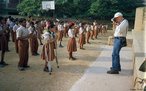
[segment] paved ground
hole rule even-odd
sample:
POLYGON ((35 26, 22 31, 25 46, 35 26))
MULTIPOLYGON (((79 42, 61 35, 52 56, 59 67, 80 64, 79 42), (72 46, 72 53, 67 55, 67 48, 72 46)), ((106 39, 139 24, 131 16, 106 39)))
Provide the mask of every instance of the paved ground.
MULTIPOLYGON (((85 47, 86 50, 80 50, 79 48, 77 52, 73 54, 77 59, 76 61, 72 61, 68 59, 68 55, 66 47, 68 39, 68 38, 63 39, 63 42, 64 48, 58 48, 58 55, 60 68, 58 69, 57 69, 55 61, 52 63, 53 67, 53 74, 51 75, 45 72, 43 72, 44 61, 40 60, 40 56, 29 56, 29 64, 31 67, 25 71, 24 72, 20 72, 17 67, 18 60, 18 56, 15 52, 14 48, 14 44, 10 41, 10 52, 6 53, 5 61, 10 64, 6 67, 2 68, 0 68, 0 91, 98 91, 128 91, 131 87, 132 68, 131 67, 132 63, 130 57, 131 59, 131 48, 129 47, 123 49, 122 54, 122 60, 121 58, 123 71, 119 74, 121 75, 107 75, 106 72, 109 68, 111 65, 111 54, 112 46, 108 46, 107 43, 107 39, 109 35, 113 35, 111 31, 108 31, 108 34, 105 36, 99 35, 97 40, 91 40, 91 44, 86 44, 85 47), (118 90, 122 88, 124 88, 127 90, 118 90)), ((39 53, 41 53, 41 50, 42 46, 39 46, 39 53)))
POLYGON ((111 54, 112 48, 109 46, 108 46, 105 45, 100 48, 97 49, 97 51, 102 51, 102 52, 96 60, 86 71, 84 75, 81 78, 81 79, 76 82, 72 87, 70 91, 130 91, 130 90, 132 87, 132 75, 133 77, 132 70, 132 52, 131 48, 123 48, 121 52, 121 62, 122 70, 119 75, 112 75, 106 74, 106 71, 109 70, 109 69, 111 65, 111 55, 108 54, 111 54))

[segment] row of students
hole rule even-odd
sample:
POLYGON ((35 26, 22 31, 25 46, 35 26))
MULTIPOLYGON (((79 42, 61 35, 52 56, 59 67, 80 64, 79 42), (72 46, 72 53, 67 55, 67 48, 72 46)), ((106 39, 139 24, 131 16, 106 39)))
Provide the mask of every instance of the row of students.
POLYGON ((55 51, 57 47, 57 45, 56 43, 58 38, 59 43, 59 47, 63 47, 62 43, 64 36, 64 34, 66 35, 65 37, 67 37, 68 35, 69 38, 67 46, 68 56, 69 54, 69 59, 74 60, 77 58, 73 57, 73 52, 77 51, 76 37, 79 36, 79 40, 78 42, 80 45, 80 49, 84 49, 83 45, 86 43, 86 39, 88 44, 89 42, 90 44, 89 40, 92 33, 91 31, 93 31, 92 26, 91 24, 85 24, 81 23, 78 25, 75 23, 65 23, 63 27, 60 22, 56 23, 48 21, 33 21, 27 22, 27 20, 25 19, 19 19, 19 25, 17 21, 13 27, 14 40, 16 48, 16 51, 19 55, 19 61, 18 66, 19 70, 23 71, 24 70, 27 68, 29 68, 28 61, 28 53, 29 55, 28 48, 30 43, 30 47, 32 55, 39 55, 37 51, 38 51, 38 46, 39 46, 37 38, 38 40, 39 38, 41 46, 43 44, 41 57, 44 61, 45 59, 45 64, 44 71, 49 72, 51 72, 52 71, 51 62, 52 61, 56 58, 55 51), (44 40, 44 44, 42 43, 42 39, 41 35, 42 35, 44 40), (44 32, 41 31, 45 30, 44 31, 44 32), (65 31, 66 31, 65 33, 64 32, 65 31), (86 35, 87 33, 87 37, 86 35), (67 35, 66 33, 67 32, 67 35))

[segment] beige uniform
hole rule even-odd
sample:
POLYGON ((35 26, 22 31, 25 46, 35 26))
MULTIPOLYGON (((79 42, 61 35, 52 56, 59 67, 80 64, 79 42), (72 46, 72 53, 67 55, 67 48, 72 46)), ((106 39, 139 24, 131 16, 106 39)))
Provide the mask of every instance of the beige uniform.
POLYGON ((32 34, 32 35, 29 40, 30 40, 30 47, 32 55, 36 55, 38 50, 38 44, 37 35, 37 31, 35 30, 36 29, 30 26, 28 29, 30 34, 31 32, 32 34))
POLYGON ((14 39, 15 45, 16 53, 18 53, 18 40, 16 38, 16 31, 20 26, 16 24, 13 26, 13 29, 14 39))
POLYGON ((79 31, 79 36, 80 34, 79 38, 79 41, 78 41, 80 45, 80 48, 83 48, 83 45, 86 43, 85 38, 85 31, 82 26, 81 28, 80 26, 79 31))
POLYGON ((73 29, 69 29, 68 32, 68 34, 69 38, 67 48, 68 52, 73 52, 77 51, 76 41, 75 36, 74 30, 73 29))
POLYGON ((64 28, 63 25, 59 24, 57 27, 58 31, 58 40, 61 41, 62 41, 64 28))
POLYGON ((55 51, 54 53, 55 45, 54 43, 55 39, 55 34, 54 36, 53 32, 48 33, 50 32, 45 32, 43 35, 43 36, 45 43, 44 43, 41 56, 43 60, 49 61, 53 61, 54 58, 55 60, 55 51))
POLYGON ((91 31, 90 33, 91 29, 91 26, 89 25, 88 24, 86 28, 87 34, 86 32, 87 39, 87 43, 89 43, 89 39, 91 35, 91 31))
MULTIPOLYGON (((22 67, 28 66, 28 57, 29 59, 28 53, 29 45, 28 38, 24 38, 26 39, 22 39, 20 40, 19 38, 18 42, 18 46, 19 60, 18 66, 21 67, 22 67)), ((28 29, 22 26, 21 26, 16 30, 16 34, 17 38, 20 37, 25 37, 29 36, 29 32, 28 29)))
POLYGON ((97 25, 94 25, 93 28, 94 33, 94 37, 97 38, 98 33, 98 29, 97 25))

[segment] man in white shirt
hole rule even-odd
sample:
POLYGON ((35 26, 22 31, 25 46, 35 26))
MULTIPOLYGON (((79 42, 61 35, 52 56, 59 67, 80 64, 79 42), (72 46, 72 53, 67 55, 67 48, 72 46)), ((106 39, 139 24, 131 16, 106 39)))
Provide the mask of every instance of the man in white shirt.
POLYGON ((114 36, 114 43, 112 57, 112 66, 109 71, 106 72, 109 74, 119 74, 119 71, 121 71, 120 58, 119 54, 122 47, 126 46, 126 37, 129 25, 127 20, 123 18, 123 14, 119 12, 117 12, 114 16, 114 18, 112 19, 116 24, 116 26, 114 36))

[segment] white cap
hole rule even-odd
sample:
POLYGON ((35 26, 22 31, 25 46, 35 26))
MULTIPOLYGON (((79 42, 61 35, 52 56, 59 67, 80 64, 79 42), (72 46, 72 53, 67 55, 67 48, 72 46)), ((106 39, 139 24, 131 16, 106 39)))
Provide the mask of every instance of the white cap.
POLYGON ((120 12, 116 12, 118 13, 115 13, 114 17, 110 20, 112 21, 116 18, 120 16, 122 16, 124 15, 120 12))
POLYGON ((121 16, 122 16, 124 15, 120 12, 116 12, 118 13, 115 13, 114 18, 121 16))

